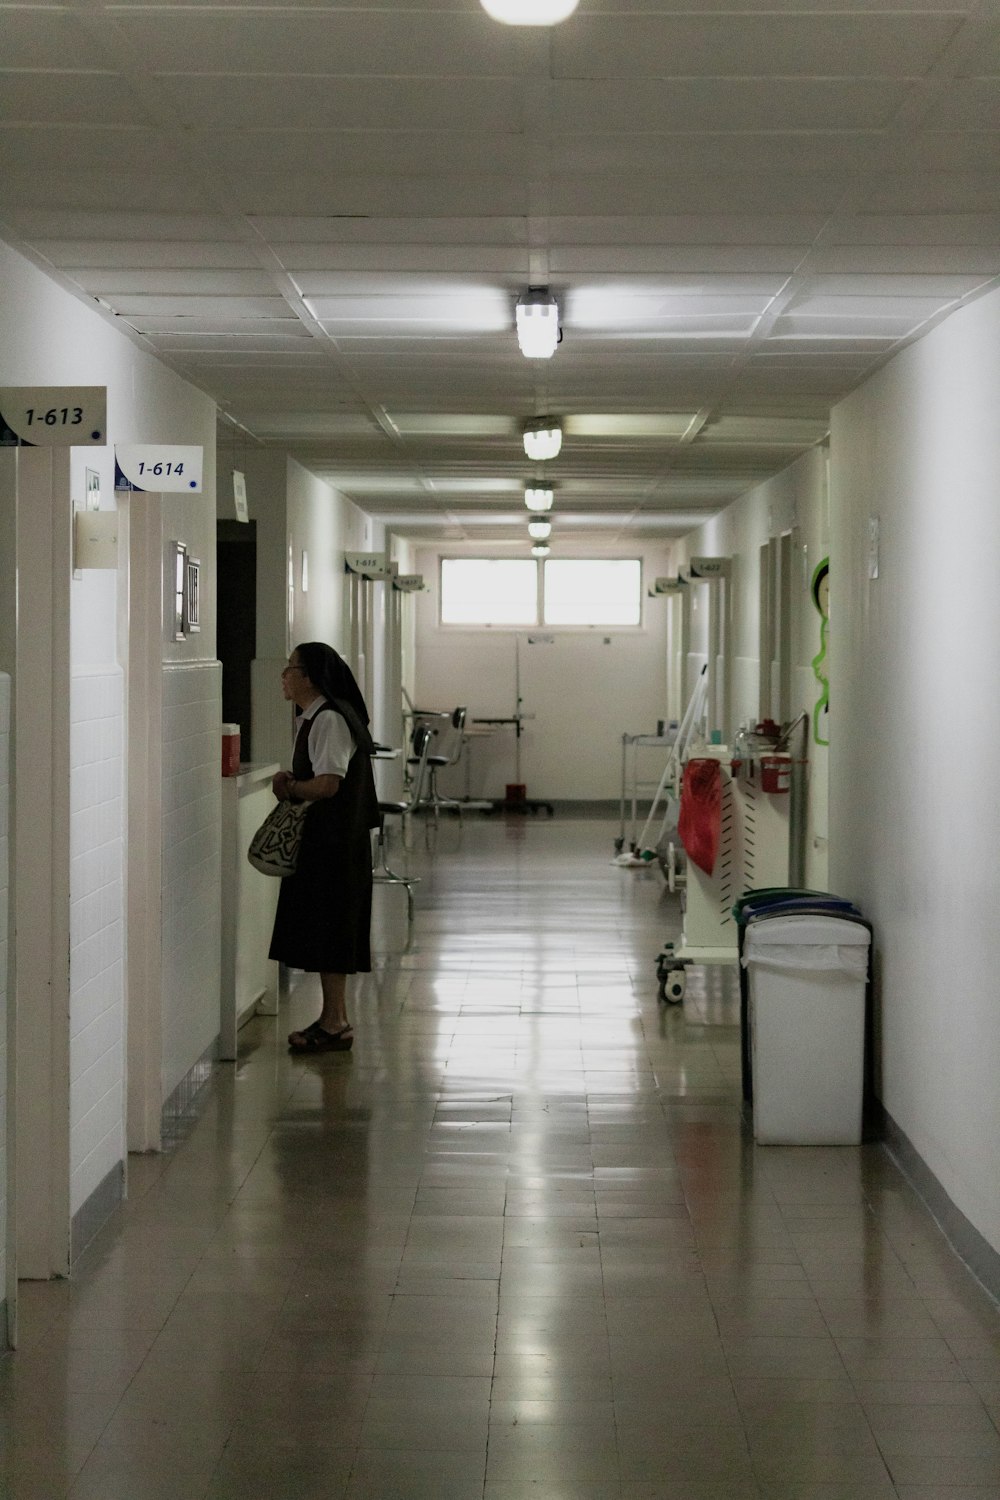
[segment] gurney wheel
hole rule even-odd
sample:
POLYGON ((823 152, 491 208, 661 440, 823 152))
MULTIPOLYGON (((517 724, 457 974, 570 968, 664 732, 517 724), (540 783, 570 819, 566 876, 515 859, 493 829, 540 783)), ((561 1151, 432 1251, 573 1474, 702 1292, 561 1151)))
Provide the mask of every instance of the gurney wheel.
POLYGON ((682 1003, 685 994, 686 984, 686 970, 682 967, 664 973, 660 986, 660 998, 664 1003, 674 1005, 682 1003))

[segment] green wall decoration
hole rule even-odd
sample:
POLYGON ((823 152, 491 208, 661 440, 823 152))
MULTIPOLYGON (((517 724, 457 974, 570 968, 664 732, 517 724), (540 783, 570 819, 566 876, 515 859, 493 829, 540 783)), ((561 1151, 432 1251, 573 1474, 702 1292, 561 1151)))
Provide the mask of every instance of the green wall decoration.
POLYGON ((822 690, 814 708, 813 719, 813 736, 816 743, 825 746, 829 744, 829 686, 826 663, 829 616, 829 557, 825 557, 814 570, 811 583, 811 593, 814 604, 821 616, 820 633, 820 650, 810 663, 822 690))

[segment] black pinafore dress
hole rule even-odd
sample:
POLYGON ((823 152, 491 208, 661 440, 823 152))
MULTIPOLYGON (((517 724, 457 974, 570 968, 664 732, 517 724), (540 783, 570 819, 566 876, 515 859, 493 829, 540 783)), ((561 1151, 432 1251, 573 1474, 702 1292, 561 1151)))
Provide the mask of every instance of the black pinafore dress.
POLYGON ((306 814, 296 874, 282 878, 269 956, 291 967, 307 971, 351 974, 371 971, 370 934, 372 898, 372 862, 370 830, 378 825, 379 813, 370 758, 371 737, 347 706, 326 701, 311 720, 303 720, 297 733, 291 771, 295 780, 309 780, 314 774, 308 751, 309 726, 321 712, 341 712, 358 745, 335 797, 312 803, 306 814))

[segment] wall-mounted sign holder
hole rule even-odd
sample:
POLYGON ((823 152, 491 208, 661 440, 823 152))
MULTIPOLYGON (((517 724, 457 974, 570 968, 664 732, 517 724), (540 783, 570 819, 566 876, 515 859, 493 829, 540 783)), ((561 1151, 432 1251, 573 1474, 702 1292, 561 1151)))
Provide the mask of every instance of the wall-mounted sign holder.
POLYGON ((130 491, 142 493, 200 493, 202 489, 203 463, 203 447, 154 444, 115 444, 115 491, 130 491))
POLYGON ((727 578, 731 572, 732 561, 731 557, 714 557, 704 556, 691 558, 688 565, 689 577, 691 581, 710 581, 714 579, 727 578))
POLYGON ((425 586, 423 574, 410 574, 406 575, 396 574, 392 579, 392 586, 396 591, 404 593, 413 593, 424 590, 425 586))
POLYGON ((359 575, 370 581, 382 580, 387 576, 388 572, 386 553, 363 553, 345 552, 345 563, 346 571, 359 575))
POLYGON ((105 446, 107 442, 107 388, 102 386, 87 387, 0 387, 0 447, 32 446, 36 447, 105 446))
POLYGON ((679 576, 675 577, 659 577, 654 579, 652 588, 648 591, 650 597, 668 596, 678 594, 689 586, 689 580, 679 576))

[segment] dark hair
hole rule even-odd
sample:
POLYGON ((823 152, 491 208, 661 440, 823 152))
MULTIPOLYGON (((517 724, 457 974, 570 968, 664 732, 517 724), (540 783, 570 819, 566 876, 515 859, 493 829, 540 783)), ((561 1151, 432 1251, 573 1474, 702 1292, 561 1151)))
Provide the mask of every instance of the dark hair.
POLYGON ((371 739, 367 731, 369 715, 365 702, 353 674, 344 659, 328 644, 321 642, 307 642, 295 646, 294 652, 304 673, 320 695, 336 707, 347 721, 359 746, 367 746, 371 739))

